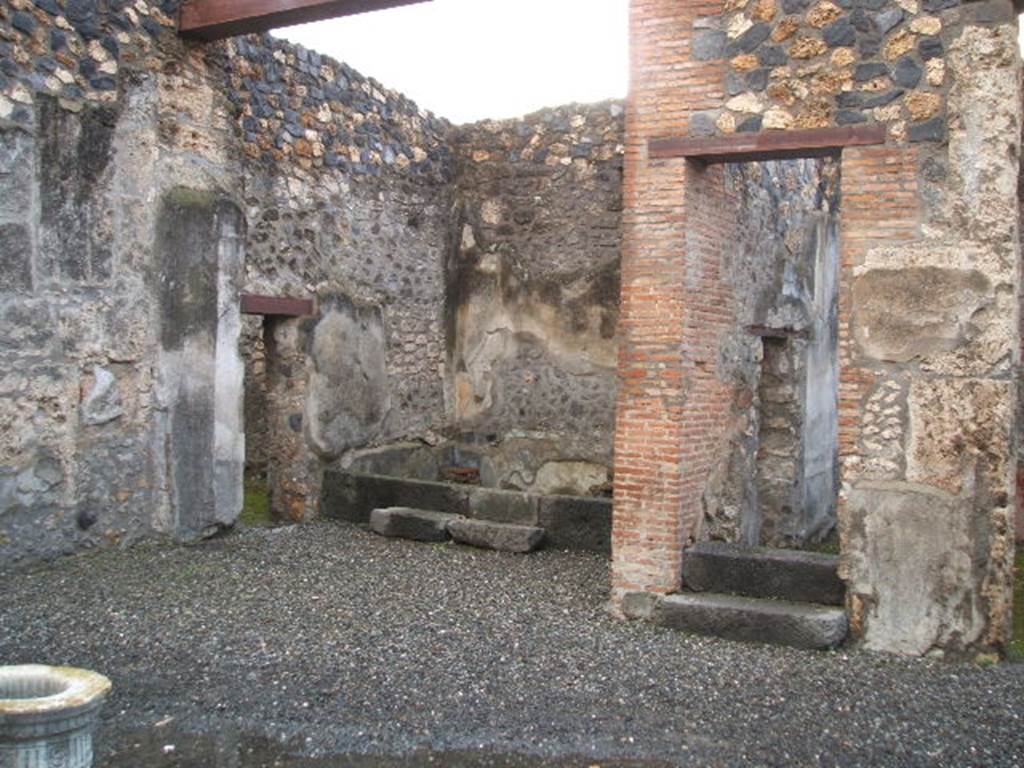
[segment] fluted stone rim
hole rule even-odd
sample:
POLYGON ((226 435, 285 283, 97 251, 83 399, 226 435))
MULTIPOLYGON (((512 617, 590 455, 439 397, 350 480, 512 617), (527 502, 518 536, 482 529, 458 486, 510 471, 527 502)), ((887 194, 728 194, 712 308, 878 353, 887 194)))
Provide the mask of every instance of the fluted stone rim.
POLYGON ((0 724, 62 712, 73 713, 99 706, 112 687, 111 681, 103 675, 87 670, 69 667, 59 667, 44 665, 19 665, 0 667, 0 697, 7 686, 12 686, 19 682, 25 683, 34 682, 52 693, 24 698, 0 698, 0 724))

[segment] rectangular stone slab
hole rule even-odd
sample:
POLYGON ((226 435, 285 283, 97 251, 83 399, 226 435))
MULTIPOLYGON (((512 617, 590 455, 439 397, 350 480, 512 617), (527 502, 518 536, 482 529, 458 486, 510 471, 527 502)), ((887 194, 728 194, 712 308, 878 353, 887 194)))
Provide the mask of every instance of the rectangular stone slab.
POLYGON ((699 592, 718 592, 765 598, 843 606, 845 597, 845 586, 838 576, 838 558, 831 555, 803 551, 766 548, 747 548, 722 542, 702 542, 687 550, 683 556, 683 583, 688 590, 699 592))
POLYGON ((370 517, 370 529, 383 536, 429 542, 443 542, 449 539, 448 525, 454 521, 461 520, 460 516, 446 513, 402 507, 391 507, 372 510, 370 517))
POLYGON ((848 626, 846 612, 840 608, 775 600, 759 599, 714 593, 681 593, 666 596, 660 599, 652 612, 651 621, 662 626, 735 640, 767 643, 807 649, 828 649, 838 646, 846 637, 848 626))
POLYGON ((505 524, 481 520, 461 519, 449 523, 448 531, 456 542, 473 546, 511 552, 524 553, 532 551, 540 545, 544 537, 544 530, 536 527, 505 524))

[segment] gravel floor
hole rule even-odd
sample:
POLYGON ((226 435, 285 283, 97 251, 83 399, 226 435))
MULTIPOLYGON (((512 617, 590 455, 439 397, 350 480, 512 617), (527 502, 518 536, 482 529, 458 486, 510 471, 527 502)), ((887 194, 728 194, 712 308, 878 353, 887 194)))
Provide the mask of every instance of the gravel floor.
POLYGON ((321 523, 299 527, 251 529, 193 547, 145 547, 67 559, 43 569, 0 576, 0 661, 57 663, 88 667, 109 674, 116 688, 105 710, 96 766, 428 765, 622 765, 626 759, 676 765, 861 765, 1024 766, 1024 665, 970 666, 854 652, 814 653, 712 640, 613 619, 605 613, 607 562, 596 556, 548 552, 522 557, 465 548, 384 540, 352 525, 321 523), (298 762, 285 756, 298 750, 306 756, 298 762))

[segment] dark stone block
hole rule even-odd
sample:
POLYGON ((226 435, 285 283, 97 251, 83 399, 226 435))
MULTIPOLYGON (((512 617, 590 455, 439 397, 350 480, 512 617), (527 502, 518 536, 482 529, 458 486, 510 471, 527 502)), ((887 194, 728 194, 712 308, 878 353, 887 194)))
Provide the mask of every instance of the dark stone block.
POLYGON ((943 56, 944 52, 944 46, 940 38, 936 37, 924 37, 918 43, 918 50, 919 54, 924 61, 943 56))
POLYGON ((32 291, 32 240, 27 226, 22 224, 0 224, 0 292, 13 291, 32 291))
POLYGON ((25 34, 31 36, 37 27, 37 22, 33 16, 23 11, 16 11, 11 20, 12 27, 25 34))
POLYGON ((904 88, 914 88, 920 82, 923 72, 919 64, 912 57, 906 56, 899 60, 893 70, 892 77, 895 83, 904 88))
POLYGON ((612 501, 607 499, 563 496, 546 496, 540 498, 538 525, 546 530, 546 546, 558 549, 591 551, 603 554, 611 554, 612 501))
POLYGON ((766 69, 759 69, 749 72, 746 78, 746 82, 748 90, 755 92, 763 91, 768 85, 770 70, 766 69))
POLYGON ((890 9, 875 15, 874 20, 878 30, 882 35, 886 34, 894 28, 903 20, 904 14, 901 9, 890 9))
POLYGON ((448 532, 456 542, 471 546, 517 553, 528 553, 539 547, 545 536, 545 531, 538 527, 504 524, 480 520, 456 519, 448 524, 448 532))
POLYGON ((854 0, 853 7, 867 10, 876 11, 880 10, 886 6, 888 0, 854 0))
POLYGON ((737 132, 757 132, 761 130, 763 122, 763 119, 761 115, 753 115, 742 121, 737 127, 737 132))
POLYGON ((538 498, 530 494, 486 488, 476 487, 469 490, 469 515, 476 519, 521 525, 536 525, 538 520, 538 498))
POLYGON ((961 21, 965 24, 983 25, 988 24, 1001 24, 1014 21, 1017 17, 1014 4, 1011 0, 988 0, 984 2, 971 2, 965 5, 960 12, 961 21))
POLYGON ((844 91, 836 95, 836 103, 840 108, 849 109, 855 109, 861 107, 864 101, 864 97, 862 92, 852 91, 844 91))
POLYGON ((651 614, 651 621, 661 626, 740 641, 766 643, 808 649, 824 650, 838 646, 845 639, 848 629, 847 616, 841 608, 714 594, 673 594, 659 599, 651 614))
POLYGON ((58 16, 62 13, 61 9, 56 0, 35 0, 36 7, 53 16, 58 16))
POLYGON ((823 39, 829 47, 852 46, 856 41, 856 32, 849 18, 843 17, 823 28, 823 39))
POLYGON ((359 474, 330 470, 325 472, 321 500, 321 511, 324 516, 359 523, 367 523, 373 508, 407 507, 465 515, 469 512, 468 487, 382 476, 359 474))
POLYGON ((874 19, 867 12, 862 9, 856 9, 849 17, 851 23, 853 27, 858 33, 867 34, 878 34, 878 29, 874 19))
POLYGON ((859 36, 857 44, 858 51, 863 58, 871 58, 877 56, 881 48, 882 38, 880 34, 867 34, 859 36))
POLYGON ((924 0, 923 5, 923 9, 928 12, 933 13, 945 10, 959 6, 961 4, 961 0, 924 0))
POLYGON ((730 71, 726 77, 726 91, 729 96, 734 96, 745 91, 745 84, 742 77, 738 73, 730 71))
POLYGON ((905 92, 901 89, 896 89, 870 95, 863 100, 863 107, 869 109, 884 106, 901 97, 905 92))
POLYGON ((836 115, 836 123, 839 125, 847 125, 867 122, 867 118, 863 113, 852 110, 839 110, 836 115))
POLYGON ((838 557, 803 551, 762 548, 746 548, 722 542, 702 542, 687 550, 683 557, 683 584, 690 590, 701 592, 718 592, 744 595, 749 597, 764 598, 830 605, 843 605, 845 598, 845 586, 838 576, 838 557))
POLYGON ((777 45, 765 45, 758 48, 757 57, 760 65, 766 67, 772 67, 783 66, 788 63, 788 56, 783 48, 777 45))
POLYGON ((694 32, 691 43, 692 59, 701 61, 721 59, 724 55, 727 41, 725 33, 721 30, 705 29, 699 29, 694 32))
POLYGON ((771 32, 771 26, 766 23, 756 23, 726 47, 726 56, 730 58, 742 53, 751 53, 762 43, 767 40, 771 32))
POLYGON ((912 125, 908 131, 908 139, 912 142, 920 142, 931 141, 940 142, 944 140, 946 136, 946 127, 944 118, 940 117, 936 117, 924 122, 912 125))
POLYGON ((439 512, 401 507, 375 509, 371 511, 369 522, 371 530, 383 536, 429 542, 443 542, 449 539, 448 527, 449 523, 463 518, 457 515, 439 512))
POLYGON ((782 5, 783 9, 786 14, 795 14, 800 13, 807 9, 810 4, 810 0, 782 0, 782 5))
POLYGON ((888 67, 883 63, 871 62, 857 65, 854 71, 854 79, 859 82, 863 82, 871 80, 881 76, 887 76, 889 73, 888 67))

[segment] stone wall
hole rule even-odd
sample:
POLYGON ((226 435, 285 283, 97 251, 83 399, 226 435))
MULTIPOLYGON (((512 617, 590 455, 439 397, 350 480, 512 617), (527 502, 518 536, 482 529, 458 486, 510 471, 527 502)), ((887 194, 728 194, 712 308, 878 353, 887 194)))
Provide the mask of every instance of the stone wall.
POLYGON ((458 128, 452 137, 458 164, 458 187, 453 232, 458 236, 447 262, 446 322, 455 431, 494 436, 485 452, 483 477, 496 486, 543 492, 595 493, 609 484, 616 382, 623 108, 617 101, 587 106, 575 105, 536 113, 520 121, 484 122, 458 128))
MULTIPOLYGON (((699 531, 702 499, 723 438, 734 426, 729 383, 712 374, 706 332, 687 320, 694 307, 705 312, 706 296, 721 291, 721 253, 710 247, 722 228, 696 198, 719 194, 716 167, 648 157, 648 140, 672 135, 726 133, 732 124, 750 131, 835 126, 858 120, 885 123, 888 132, 883 145, 843 148, 838 328, 841 576, 846 580, 852 633, 868 647, 912 654, 966 653, 1002 647, 1008 636, 1017 427, 1014 414, 1019 376, 1019 242, 1017 180, 1021 113, 1017 16, 1010 1, 845 4, 729 0, 697 4, 649 2, 632 4, 633 89, 627 114, 622 311, 623 376, 616 447, 616 514, 613 530, 613 593, 678 590, 681 554, 699 531)), ((726 290, 720 314, 707 313, 718 324, 732 313, 726 290)))

